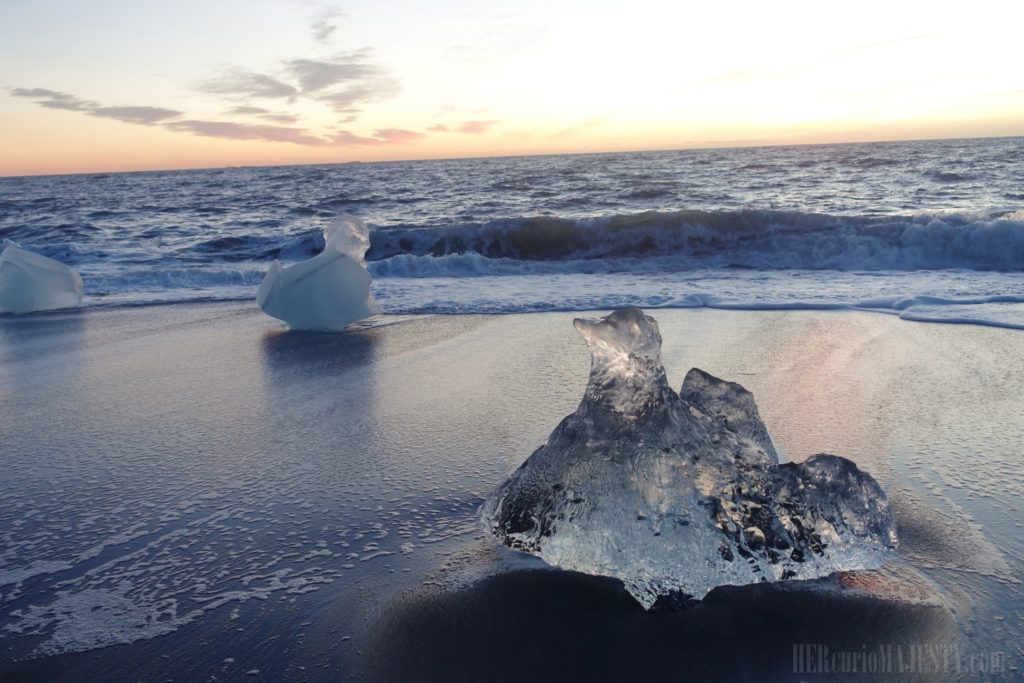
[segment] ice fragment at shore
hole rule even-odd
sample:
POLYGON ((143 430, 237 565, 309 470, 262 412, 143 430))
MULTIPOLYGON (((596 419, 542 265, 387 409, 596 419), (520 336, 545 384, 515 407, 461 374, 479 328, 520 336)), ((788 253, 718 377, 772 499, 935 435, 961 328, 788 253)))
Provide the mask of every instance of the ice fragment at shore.
POLYGON ((79 275, 61 262, 21 248, 12 240, 4 240, 4 248, 0 255, 0 313, 13 313, 18 314, 75 307, 81 304, 84 285, 79 275))
POLYGON ((507 545, 535 554, 556 567, 618 578, 646 609, 659 600, 699 599, 718 585, 823 577, 835 571, 877 567, 897 539, 886 497, 874 479, 845 458, 818 454, 799 464, 781 464, 751 394, 738 384, 720 380, 696 368, 688 372, 679 395, 669 386, 660 357, 661 338, 655 320, 637 308, 618 310, 603 319, 573 321, 593 354, 589 382, 579 408, 560 423, 547 440, 486 502, 483 515, 493 533, 507 545))
POLYGON ((257 291, 257 304, 266 314, 284 321, 294 330, 340 331, 352 322, 371 315, 376 308, 369 290, 371 278, 365 267, 364 255, 368 245, 367 228, 362 222, 352 216, 343 216, 324 230, 326 244, 323 252, 308 260, 285 268, 275 260, 257 291))

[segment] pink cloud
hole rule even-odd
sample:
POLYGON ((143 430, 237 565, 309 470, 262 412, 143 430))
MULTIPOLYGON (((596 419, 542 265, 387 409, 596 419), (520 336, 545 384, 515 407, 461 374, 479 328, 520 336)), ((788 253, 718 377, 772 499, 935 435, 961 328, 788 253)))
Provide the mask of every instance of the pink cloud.
POLYGON ((408 144, 418 141, 426 136, 422 133, 401 129, 377 129, 372 137, 360 136, 348 131, 340 131, 330 138, 334 144, 341 146, 375 146, 391 144, 408 144))

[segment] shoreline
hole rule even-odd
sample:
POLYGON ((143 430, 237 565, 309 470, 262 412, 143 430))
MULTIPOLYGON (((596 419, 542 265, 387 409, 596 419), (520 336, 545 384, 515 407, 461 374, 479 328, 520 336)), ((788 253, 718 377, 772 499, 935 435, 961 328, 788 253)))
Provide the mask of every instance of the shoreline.
MULTIPOLYGON (((818 312, 859 313, 894 317, 907 322, 943 325, 963 325, 1012 330, 1024 330, 1024 322, 991 320, 981 318, 929 316, 908 311, 909 306, 902 304, 895 307, 872 306, 868 304, 814 303, 742 304, 703 302, 693 305, 641 305, 645 311, 687 311, 700 310, 773 313, 794 312, 818 312)), ((122 302, 92 302, 88 300, 77 308, 35 312, 30 314, 0 314, 0 321, 41 320, 88 313, 92 311, 108 311, 171 307, 193 307, 248 304, 257 311, 254 295, 224 297, 203 297, 192 299, 128 301, 122 302)), ((553 306, 534 310, 483 310, 479 311, 435 310, 430 307, 381 313, 370 317, 370 321, 387 318, 474 316, 492 317, 541 314, 603 314, 616 308, 607 306, 584 307, 574 306, 553 306)), ((984 299, 968 298, 963 300, 941 301, 943 305, 961 306, 1003 304, 1024 305, 1018 298, 995 295, 984 299)), ((348 332, 364 329, 367 323, 357 321, 348 332)), ((380 278, 386 281, 392 278, 380 278)))

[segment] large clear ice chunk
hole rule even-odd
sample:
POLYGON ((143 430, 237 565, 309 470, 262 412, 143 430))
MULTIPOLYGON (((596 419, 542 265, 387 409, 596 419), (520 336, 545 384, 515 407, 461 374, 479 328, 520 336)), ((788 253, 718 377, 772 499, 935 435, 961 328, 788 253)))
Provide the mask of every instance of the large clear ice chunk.
POLYGON ((655 320, 636 308, 619 310, 602 319, 573 321, 593 354, 589 381, 579 408, 560 423, 547 440, 484 504, 484 520, 495 535, 507 545, 538 555, 552 566, 618 578, 646 609, 662 598, 671 602, 702 598, 715 586, 822 577, 836 571, 877 567, 897 541, 885 494, 875 480, 850 461, 833 455, 816 455, 799 464, 781 464, 751 394, 742 387, 694 369, 689 372, 678 395, 669 385, 660 358, 661 337, 655 320))
POLYGON ((83 293, 82 279, 77 273, 61 262, 22 248, 12 240, 6 239, 0 257, 0 313, 12 313, 19 314, 76 307, 81 304, 83 293))
POLYGON ((369 245, 367 228, 363 222, 345 214, 324 229, 325 247, 321 253, 308 260, 286 267, 275 260, 257 291, 257 304, 266 314, 284 321, 294 330, 327 331, 340 331, 350 323, 373 314, 377 308, 369 290, 371 278, 365 266, 364 255, 369 245))

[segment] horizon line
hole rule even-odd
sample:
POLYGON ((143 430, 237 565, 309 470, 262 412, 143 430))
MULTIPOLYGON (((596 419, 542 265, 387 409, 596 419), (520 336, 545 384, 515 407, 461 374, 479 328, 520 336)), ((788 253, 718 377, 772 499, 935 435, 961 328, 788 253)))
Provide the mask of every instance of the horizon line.
POLYGON ((873 144, 1006 139, 1024 138, 1023 135, 992 135, 912 138, 886 138, 874 140, 860 140, 817 142, 797 142, 746 140, 699 141, 685 146, 623 150, 609 150, 512 154, 487 154, 464 156, 446 156, 366 161, 358 160, 327 162, 196 166, 130 170, 100 170, 59 173, 34 173, 10 175, 0 174, 0 180, 27 178, 35 178, 100 175, 113 175, 247 169, 309 167, 335 166, 356 164, 375 165, 424 162, 530 158, 561 156, 587 156, 607 154, 631 154, 719 150, 724 149, 757 149, 783 147, 818 147, 848 145, 869 145, 873 144))

